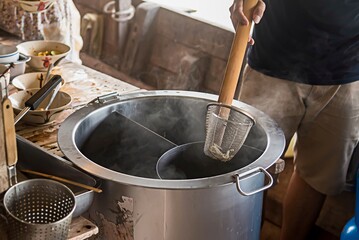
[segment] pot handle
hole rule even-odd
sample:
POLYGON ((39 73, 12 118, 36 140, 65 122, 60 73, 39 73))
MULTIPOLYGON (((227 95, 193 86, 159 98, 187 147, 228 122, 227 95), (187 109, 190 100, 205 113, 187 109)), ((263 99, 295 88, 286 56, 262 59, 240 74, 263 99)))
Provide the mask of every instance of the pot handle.
POLYGON ((259 168, 254 168, 244 173, 246 174, 242 176, 238 175, 240 174, 235 174, 234 176, 236 183, 236 185, 238 192, 242 194, 242 195, 249 196, 265 190, 272 186, 273 184, 273 179, 271 175, 263 168, 261 167, 257 167, 259 168), (263 172, 268 179, 268 184, 256 190, 248 192, 244 191, 243 190, 240 186, 240 180, 251 178, 249 177, 254 174, 259 172, 263 172))
POLYGON ((107 102, 110 101, 117 100, 119 96, 120 95, 116 92, 113 92, 103 95, 97 97, 89 102, 88 104, 94 103, 98 103, 102 104, 107 102))

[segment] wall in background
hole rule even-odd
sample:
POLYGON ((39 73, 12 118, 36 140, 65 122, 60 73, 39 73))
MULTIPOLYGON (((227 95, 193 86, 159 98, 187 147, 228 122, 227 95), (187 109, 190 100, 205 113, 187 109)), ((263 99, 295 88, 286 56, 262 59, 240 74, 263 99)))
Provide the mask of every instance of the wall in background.
MULTIPOLYGON (((103 8, 109 1, 79 0, 74 0, 83 18, 91 14, 94 27, 84 31, 84 52, 128 76, 156 89, 183 89, 217 93, 220 87, 233 36, 233 29, 202 18, 200 10, 189 12, 184 9, 177 9, 164 7, 152 2, 121 0, 122 4, 126 1, 136 7, 135 16, 130 20, 119 24, 108 14, 104 13, 103 8), (102 35, 101 41, 90 42, 95 32, 102 35), (101 44, 101 52, 96 51, 96 44, 101 44)), ((223 9, 228 9, 226 5, 223 9)))

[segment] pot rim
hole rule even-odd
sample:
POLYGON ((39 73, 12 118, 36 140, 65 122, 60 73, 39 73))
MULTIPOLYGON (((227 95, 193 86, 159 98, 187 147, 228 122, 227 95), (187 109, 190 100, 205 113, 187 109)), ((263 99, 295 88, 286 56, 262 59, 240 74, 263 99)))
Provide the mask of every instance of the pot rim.
POLYGON ((256 117, 256 123, 260 125, 265 131, 268 144, 262 155, 251 163, 240 169, 220 175, 205 178, 178 180, 168 180, 147 178, 129 175, 111 170, 93 162, 82 154, 75 144, 75 133, 83 121, 95 111, 100 109, 105 106, 114 105, 124 101, 144 98, 163 97, 182 97, 213 101, 217 101, 219 95, 190 91, 164 90, 156 90, 152 91, 139 91, 118 95, 117 100, 105 103, 90 102, 89 104, 72 114, 62 123, 58 133, 58 144, 61 150, 75 165, 89 173, 100 178, 134 186, 165 189, 187 189, 210 188, 230 184, 235 184, 235 178, 238 174, 240 178, 248 178, 246 172, 253 172, 253 169, 259 168, 266 169, 272 165, 279 159, 283 152, 285 147, 285 140, 283 132, 274 120, 261 111, 251 106, 237 100, 234 100, 232 105, 249 112, 256 117))

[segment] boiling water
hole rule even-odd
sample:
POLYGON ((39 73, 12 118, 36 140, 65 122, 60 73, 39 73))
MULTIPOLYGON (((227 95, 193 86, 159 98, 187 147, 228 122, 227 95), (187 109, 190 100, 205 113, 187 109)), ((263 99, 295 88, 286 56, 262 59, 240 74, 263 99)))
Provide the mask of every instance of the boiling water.
POLYGON ((259 157, 262 153, 262 151, 243 145, 237 154, 229 161, 225 162, 211 158, 205 155, 203 150, 204 148, 204 142, 198 142, 186 144, 173 148, 162 155, 157 164, 157 172, 161 179, 191 179, 211 177, 231 172, 239 169, 251 163, 253 157, 259 157))
MULTIPOLYGON (((146 102, 139 102, 134 105, 129 105, 128 108, 119 110, 121 113, 115 111, 106 116, 90 134, 79 148, 82 153, 90 160, 104 167, 117 172, 140 177, 151 178, 158 178, 158 174, 156 171, 156 165, 161 156, 168 150, 173 149, 171 152, 175 152, 176 145, 162 138, 170 139, 179 145, 185 145, 189 142, 204 141, 205 133, 205 114, 206 104, 201 105, 192 103, 183 105, 178 105, 169 104, 167 99, 166 102, 157 102, 147 106, 146 102), (157 133, 156 135, 140 126, 139 122, 157 133), (167 105, 173 106, 171 108, 163 107, 167 105), (127 118, 133 119, 135 123, 127 118), (158 134, 164 137, 157 137, 158 134)), ((259 129, 258 133, 252 130, 252 137, 248 139, 247 144, 242 147, 234 159, 226 163, 211 159, 203 154, 203 146, 194 149, 190 149, 188 154, 175 156, 174 160, 166 160, 163 166, 157 165, 161 167, 159 174, 161 178, 176 179, 187 179, 209 177, 234 171, 243 167, 249 164, 263 153, 261 146, 267 144, 258 137, 261 133, 259 129)))

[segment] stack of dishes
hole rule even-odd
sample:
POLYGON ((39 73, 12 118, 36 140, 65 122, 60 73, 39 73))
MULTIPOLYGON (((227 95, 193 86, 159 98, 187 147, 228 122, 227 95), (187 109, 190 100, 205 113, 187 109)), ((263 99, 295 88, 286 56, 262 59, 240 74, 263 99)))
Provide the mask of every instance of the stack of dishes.
POLYGON ((18 61, 19 57, 19 53, 16 46, 11 46, 0 44, 0 62, 1 64, 12 63, 18 61))
MULTIPOLYGON (((12 62, 14 64, 13 68, 10 69, 10 79, 12 79, 17 76, 22 74, 25 72, 26 64, 29 60, 30 61, 31 57, 28 56, 19 52, 16 46, 11 46, 0 44, 0 64, 5 66, 5 69, 9 67, 12 62)), ((4 67, 0 68, 3 69, 4 67)))
MULTIPOLYGON (((51 70, 54 66, 57 60, 65 58, 71 49, 70 46, 58 41, 37 40, 23 42, 15 46, 0 45, 0 74, 6 71, 13 64, 9 71, 5 76, 0 78, 1 89, 6 90, 10 80, 13 86, 17 88, 16 92, 10 94, 9 98, 13 107, 15 115, 19 114, 25 107, 25 102, 41 89, 46 83, 46 75, 48 70, 51 78, 51 70)), ((21 120, 29 124, 48 124, 62 117, 62 112, 71 106, 72 98, 68 93, 61 91, 56 92, 53 90, 42 102, 37 109, 28 111, 21 120)), ((64 85, 64 79, 60 86, 64 85)), ((2 95, 7 94, 3 90, 2 95)))
MULTIPOLYGON (((31 73, 26 73, 16 77, 12 80, 12 85, 18 89, 19 90, 23 90, 35 88, 40 88, 45 84, 45 80, 46 72, 29 72, 31 73)), ((65 84, 64 80, 63 79, 61 83, 61 87, 65 84)))
MULTIPOLYGON (((54 100, 50 106, 48 110, 45 109, 49 102, 53 92, 48 95, 42 102, 36 110, 30 110, 21 120, 29 124, 35 125, 42 124, 48 124, 54 121, 61 116, 61 112, 71 106, 72 98, 69 94, 65 92, 59 91, 56 95, 54 100)), ((33 88, 31 89, 22 90, 10 95, 9 98, 13 106, 14 112, 17 116, 25 106, 25 102, 33 96, 40 88, 33 88)))

